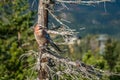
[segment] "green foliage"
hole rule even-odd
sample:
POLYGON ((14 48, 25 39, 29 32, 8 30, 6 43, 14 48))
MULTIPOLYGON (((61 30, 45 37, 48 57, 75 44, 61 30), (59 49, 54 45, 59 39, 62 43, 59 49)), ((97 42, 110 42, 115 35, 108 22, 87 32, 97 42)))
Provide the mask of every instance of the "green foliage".
MULTIPOLYGON (((30 47, 33 42, 34 37, 33 36, 32 31, 29 27, 33 24, 33 17, 35 12, 30 11, 29 9, 28 0, 5 0, 1 3, 0 1, 0 80, 24 80, 27 78, 25 77, 32 74, 28 73, 31 72, 31 69, 26 69, 28 65, 34 63, 32 62, 30 63, 29 59, 27 62, 27 57, 25 57, 25 60, 21 60, 20 57, 23 54, 30 49, 31 49, 31 47, 30 47), (28 47, 24 46, 23 45, 27 43, 30 43, 28 47)), ((33 46, 34 46, 33 44, 32 48, 33 46)))
MULTIPOLYGON (((112 68, 110 68, 111 71, 113 71, 118 74, 120 73, 120 50, 119 49, 120 49, 120 41, 112 41, 111 44, 114 44, 115 45, 115 48, 113 49, 113 54, 108 55, 109 59, 107 57, 108 61, 112 61, 109 64, 114 64, 112 65, 112 68)), ((120 76, 117 75, 112 75, 110 76, 110 80, 119 80, 120 79, 120 76)), ((106 54, 108 54, 106 53, 106 54)), ((109 43, 110 44, 110 43, 109 43)), ((108 47, 108 46, 107 47, 108 47)), ((111 66, 111 65, 110 66, 111 66)))
POLYGON ((116 44, 118 43, 111 41, 113 40, 109 39, 108 40, 106 44, 105 54, 103 55, 105 59, 106 59, 111 71, 113 71, 111 70, 115 67, 117 59, 119 55, 116 51, 115 53, 116 44))
MULTIPOLYGON (((116 39, 109 38, 106 43, 105 51, 106 52, 101 55, 97 53, 90 50, 87 51, 89 52, 86 52, 83 56, 82 60, 87 64, 92 65, 96 67, 104 70, 109 70, 107 71, 113 72, 119 74, 120 72, 120 49, 119 51, 120 47, 120 40, 116 40, 116 39)), ((107 76, 103 76, 102 80, 119 80, 120 78, 120 76, 116 75, 112 74, 114 75, 110 75, 109 77, 107 76)))
POLYGON ((93 54, 90 50, 86 53, 85 53, 82 59, 82 61, 83 61, 87 64, 92 65, 100 69, 108 69, 108 65, 105 59, 101 56, 96 53, 97 54, 93 54))

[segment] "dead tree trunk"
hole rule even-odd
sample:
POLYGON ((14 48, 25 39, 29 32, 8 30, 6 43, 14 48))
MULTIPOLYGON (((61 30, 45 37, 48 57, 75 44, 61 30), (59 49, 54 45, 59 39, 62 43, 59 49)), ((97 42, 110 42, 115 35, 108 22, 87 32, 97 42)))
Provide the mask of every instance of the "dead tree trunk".
MULTIPOLYGON (((44 0, 39 0, 38 13, 38 24, 39 24, 46 28, 48 27, 48 12, 46 8, 48 7, 48 4, 44 2, 46 1, 44 0)), ((45 0, 47 1, 49 0, 45 0)))
MULTIPOLYGON (((43 50, 39 48, 39 54, 37 55, 39 55, 37 60, 39 68, 38 66, 38 80, 49 80, 49 73, 47 72, 49 72, 47 68, 47 63, 48 61, 46 57, 41 54, 44 54, 44 51, 43 50)), ((48 4, 45 3, 45 0, 40 0, 39 0, 38 13, 38 24, 41 25, 43 26, 41 27, 48 28, 48 13, 46 8, 48 7, 48 4)), ((49 0, 46 0, 47 1, 49 0)))

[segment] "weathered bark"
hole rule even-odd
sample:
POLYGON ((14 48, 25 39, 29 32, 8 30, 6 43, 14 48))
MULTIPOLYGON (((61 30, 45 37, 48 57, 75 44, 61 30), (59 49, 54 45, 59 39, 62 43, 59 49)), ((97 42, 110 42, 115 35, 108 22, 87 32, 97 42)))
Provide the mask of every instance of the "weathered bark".
MULTIPOLYGON (((44 52, 43 50, 39 48, 39 55, 37 60, 39 61, 37 61, 39 65, 38 70, 38 80, 49 80, 49 73, 47 72, 49 72, 47 68, 47 63, 48 61, 46 57, 41 55, 45 53, 44 52)), ((39 0, 38 13, 38 24, 43 26, 44 28, 48 28, 48 11, 46 9, 48 6, 48 4, 44 3, 44 0, 39 0)))
POLYGON ((39 55, 37 60, 39 61, 37 61, 39 65, 37 66, 39 66, 38 69, 38 80, 49 80, 49 75, 47 65, 47 61, 48 63, 47 57, 42 55, 43 53, 44 55, 43 49, 42 51, 39 47, 39 55))
POLYGON ((46 4, 45 5, 44 0, 39 0, 38 13, 38 24, 39 24, 46 28, 48 27, 48 12, 46 8, 48 7, 48 4, 46 4))

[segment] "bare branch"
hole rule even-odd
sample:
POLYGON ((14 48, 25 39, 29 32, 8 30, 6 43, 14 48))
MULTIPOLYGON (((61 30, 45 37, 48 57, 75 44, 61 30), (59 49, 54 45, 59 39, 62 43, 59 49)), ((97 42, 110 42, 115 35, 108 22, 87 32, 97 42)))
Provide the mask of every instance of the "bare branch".
POLYGON ((61 3, 65 3, 74 4, 91 4, 104 2, 112 2, 112 0, 92 0, 88 1, 78 0, 72 1, 74 0, 55 0, 61 3))
MULTIPOLYGON (((36 58, 37 62, 31 65, 28 66, 33 68, 30 68, 34 70, 41 68, 38 66, 43 64, 45 64, 51 73, 53 73, 53 75, 51 74, 50 73, 51 77, 55 77, 55 75, 58 75, 59 78, 63 78, 63 75, 66 74, 72 77, 72 79, 79 80, 78 78, 80 78, 74 75, 78 75, 85 78, 99 80, 99 78, 100 78, 104 75, 108 76, 115 75, 120 76, 120 74, 115 73, 107 71, 104 71, 100 69, 94 68, 93 66, 87 65, 84 63, 80 61, 71 61, 70 59, 62 57, 61 56, 56 54, 49 50, 45 49, 44 53, 42 55, 39 53, 32 50, 28 51, 28 54, 25 54, 20 57, 25 56, 33 56, 33 54, 34 54, 38 56, 35 56, 35 60, 36 58), (44 62, 40 63, 41 61, 37 59, 39 58, 40 60, 40 54, 42 58, 46 58, 48 61, 48 58, 50 58, 54 60, 56 65, 55 67, 54 65, 54 68, 52 68, 45 63, 47 62, 43 63, 44 62), (54 69, 56 66, 56 68, 60 66, 58 65, 60 65, 66 69, 62 70, 54 71, 54 69)), ((31 78, 32 76, 33 72, 32 74, 31 72, 31 78)))
POLYGON ((66 25, 57 18, 52 12, 53 11, 51 11, 47 8, 46 8, 53 18, 62 25, 66 26, 68 25, 66 25))
POLYGON ((68 32, 70 31, 66 32, 65 31, 61 32, 51 30, 46 31, 51 34, 64 35, 70 35, 72 33, 68 32))

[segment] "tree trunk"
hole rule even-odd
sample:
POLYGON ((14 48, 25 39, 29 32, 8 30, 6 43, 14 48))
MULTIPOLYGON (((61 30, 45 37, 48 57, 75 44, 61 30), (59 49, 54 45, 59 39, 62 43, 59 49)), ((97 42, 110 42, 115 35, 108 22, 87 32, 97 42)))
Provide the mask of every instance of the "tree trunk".
POLYGON ((45 4, 43 1, 45 0, 39 0, 38 13, 38 24, 39 24, 46 28, 48 27, 48 11, 46 9, 48 6, 48 4, 45 4))
MULTIPOLYGON (((38 80, 49 80, 49 73, 47 72, 49 72, 47 67, 47 63, 48 61, 46 57, 41 54, 44 54, 44 50, 43 52, 39 47, 39 55, 37 60, 39 61, 37 61, 39 65, 38 70, 38 80)), ((45 0, 39 0, 38 13, 38 24, 41 25, 43 26, 41 27, 48 28, 48 11, 46 9, 48 6, 49 5, 43 2, 45 0)))

